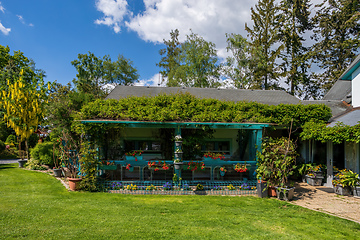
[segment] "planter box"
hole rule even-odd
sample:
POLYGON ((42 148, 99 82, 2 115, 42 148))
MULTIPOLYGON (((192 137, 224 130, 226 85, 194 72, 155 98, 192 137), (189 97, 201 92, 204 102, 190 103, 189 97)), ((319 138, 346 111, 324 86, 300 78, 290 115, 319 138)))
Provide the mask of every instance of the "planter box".
POLYGON ((309 172, 315 175, 315 177, 320 178, 324 178, 323 172, 321 171, 311 171, 309 172))
POLYGON ((306 181, 309 185, 314 186, 320 186, 322 185, 323 177, 315 177, 306 175, 306 181))
POLYGON ((353 193, 354 197, 360 197, 360 186, 358 187, 354 187, 353 189, 353 193))
POLYGON ((268 196, 268 192, 266 188, 266 182, 262 181, 261 183, 258 179, 257 186, 257 193, 258 197, 263 198, 269 197, 268 196))
POLYGON ((278 199, 288 201, 292 200, 293 196, 294 196, 294 192, 295 188, 294 187, 290 188, 285 188, 277 187, 276 190, 277 197, 278 199))
POLYGON ((54 177, 60 178, 62 174, 62 170, 60 169, 53 169, 54 177))
POLYGON ((117 169, 117 165, 105 165, 98 167, 102 170, 116 170, 117 169))
POLYGON ((176 170, 180 170, 183 164, 183 162, 174 162, 174 167, 176 170))
POLYGON ((344 187, 340 185, 336 185, 338 186, 335 186, 334 190, 336 194, 340 195, 349 196, 351 195, 351 188, 347 187, 344 187))
POLYGON ((137 157, 131 156, 125 156, 125 160, 130 161, 132 161, 143 160, 143 156, 135 156, 137 157))
POLYGON ((181 161, 183 152, 175 152, 174 155, 175 155, 175 159, 180 159, 181 161))
POLYGON ((20 160, 18 162, 19 164, 19 168, 23 168, 24 166, 27 162, 27 160, 20 160))

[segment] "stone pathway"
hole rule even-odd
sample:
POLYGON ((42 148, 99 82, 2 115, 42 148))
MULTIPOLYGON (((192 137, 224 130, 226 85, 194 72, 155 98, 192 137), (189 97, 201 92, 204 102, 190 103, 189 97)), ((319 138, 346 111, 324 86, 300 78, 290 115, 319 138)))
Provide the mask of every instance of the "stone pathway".
POLYGON ((11 159, 9 160, 0 160, 0 164, 7 164, 18 163, 18 160, 20 159, 11 159))
POLYGON ((360 224, 360 198, 356 197, 348 196, 343 196, 335 194, 333 189, 328 187, 320 186, 311 186, 305 183, 298 183, 296 186, 294 198, 290 203, 304 207, 310 209, 322 212, 343 218, 356 222, 360 224))

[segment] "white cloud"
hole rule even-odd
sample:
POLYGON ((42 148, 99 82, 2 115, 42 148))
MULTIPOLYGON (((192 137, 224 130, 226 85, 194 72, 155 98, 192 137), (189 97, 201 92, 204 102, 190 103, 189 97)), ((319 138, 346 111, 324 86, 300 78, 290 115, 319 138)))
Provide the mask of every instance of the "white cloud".
POLYGON ((103 19, 99 19, 95 20, 95 24, 101 25, 102 24, 112 27, 115 32, 115 33, 119 33, 121 31, 121 27, 123 19, 126 16, 130 13, 127 8, 128 5, 126 0, 97 0, 96 2, 96 6, 97 10, 102 12, 104 15, 103 19))
POLYGON ((25 25, 27 25, 31 27, 35 26, 31 23, 29 24, 26 23, 23 17, 24 16, 18 15, 16 15, 21 23, 25 25))
POLYGON ((5 8, 3 7, 1 1, 0 4, 0 11, 4 13, 5 13, 5 8))
POLYGON ((140 80, 133 85, 136 86, 164 86, 166 85, 165 82, 161 83, 161 79, 159 72, 158 74, 157 72, 154 76, 149 79, 144 79, 140 80), (157 84, 159 84, 160 82, 160 85, 157 84))
POLYGON ((8 35, 11 30, 11 28, 7 28, 3 26, 1 22, 0 23, 0 30, 4 35, 8 35))
POLYGON ((184 42, 186 35, 190 33, 190 28, 195 33, 216 44, 219 57, 225 57, 227 54, 225 49, 226 45, 225 33, 239 33, 246 37, 245 26, 245 22, 250 22, 250 8, 255 5, 256 1, 250 0, 195 0, 143 0, 145 10, 134 16, 127 8, 127 0, 97 0, 96 5, 97 9, 104 13, 104 17, 95 21, 96 24, 104 24, 113 28, 116 33, 120 32, 121 25, 131 30, 136 32, 143 40, 158 43, 162 43, 164 39, 170 39, 170 30, 179 29, 180 33, 179 40, 184 42))

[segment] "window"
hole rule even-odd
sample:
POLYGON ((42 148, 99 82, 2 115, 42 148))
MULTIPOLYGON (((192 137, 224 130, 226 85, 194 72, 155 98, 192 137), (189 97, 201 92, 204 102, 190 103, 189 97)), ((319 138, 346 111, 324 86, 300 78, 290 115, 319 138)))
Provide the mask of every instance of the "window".
POLYGON ((207 151, 214 152, 219 152, 227 154, 230 154, 230 141, 209 141, 204 145, 202 147, 202 152, 209 152, 207 151))
POLYGON ((145 154, 146 153, 160 153, 161 151, 161 145, 160 141, 154 140, 126 140, 124 141, 125 145, 125 152, 127 152, 135 150, 143 150, 145 154))

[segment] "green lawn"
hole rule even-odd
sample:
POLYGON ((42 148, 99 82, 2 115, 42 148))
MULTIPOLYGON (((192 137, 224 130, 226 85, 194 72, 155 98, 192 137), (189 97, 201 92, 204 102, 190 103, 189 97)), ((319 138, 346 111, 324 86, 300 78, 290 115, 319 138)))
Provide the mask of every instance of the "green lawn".
POLYGON ((33 239, 180 239, 359 239, 360 233, 360 225, 352 222, 306 209, 273 199, 262 199, 254 197, 210 196, 161 196, 127 195, 100 193, 74 192, 68 192, 59 181, 49 175, 17 168, 16 164, 10 165, 0 165, 0 239, 16 239, 20 238, 33 239))

